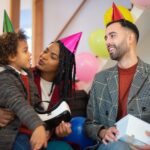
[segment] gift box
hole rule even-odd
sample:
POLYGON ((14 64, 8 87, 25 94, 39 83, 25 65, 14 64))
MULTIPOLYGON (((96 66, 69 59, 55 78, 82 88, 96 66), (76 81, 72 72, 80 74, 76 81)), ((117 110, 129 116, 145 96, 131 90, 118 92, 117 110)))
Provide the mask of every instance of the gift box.
POLYGON ((148 131, 150 131, 150 124, 144 121, 129 114, 120 120, 115 124, 117 128, 119 131, 119 135, 117 135, 117 138, 122 141, 126 142, 133 145, 144 146, 146 144, 150 144, 150 137, 147 136, 145 132, 148 131))

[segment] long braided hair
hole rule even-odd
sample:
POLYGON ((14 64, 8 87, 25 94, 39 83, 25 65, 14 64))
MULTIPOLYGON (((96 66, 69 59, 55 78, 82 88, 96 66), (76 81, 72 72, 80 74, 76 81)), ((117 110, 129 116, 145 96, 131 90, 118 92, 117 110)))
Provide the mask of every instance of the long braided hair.
POLYGON ((75 89, 74 86, 75 82, 76 68, 75 59, 75 55, 68 50, 60 41, 55 42, 59 44, 60 53, 59 54, 59 61, 58 70, 55 78, 52 84, 52 87, 50 93, 51 94, 53 90, 54 85, 57 85, 59 89, 59 97, 64 99, 70 97, 75 89))

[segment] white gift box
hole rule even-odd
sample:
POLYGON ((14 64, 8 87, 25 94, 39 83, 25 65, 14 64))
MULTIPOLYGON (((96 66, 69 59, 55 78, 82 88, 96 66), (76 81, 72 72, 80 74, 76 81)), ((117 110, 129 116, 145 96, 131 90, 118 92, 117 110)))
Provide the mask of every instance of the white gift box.
POLYGON ((150 137, 147 136, 145 132, 148 131, 150 131, 150 124, 144 121, 129 114, 120 120, 115 124, 117 128, 119 131, 119 135, 116 137, 120 140, 128 143, 134 145, 142 146, 146 144, 150 144, 150 137))

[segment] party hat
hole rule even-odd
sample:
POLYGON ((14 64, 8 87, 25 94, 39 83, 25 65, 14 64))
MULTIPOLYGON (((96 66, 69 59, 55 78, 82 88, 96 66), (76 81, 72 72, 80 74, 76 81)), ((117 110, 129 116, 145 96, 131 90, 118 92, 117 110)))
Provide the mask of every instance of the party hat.
POLYGON ((14 29, 12 24, 6 11, 7 10, 4 10, 4 14, 3 25, 3 32, 14 32, 14 29))
POLYGON ((112 21, 116 21, 119 20, 124 19, 123 15, 121 13, 118 8, 115 4, 114 1, 112 5, 113 10, 112 15, 112 21))
POLYGON ((59 40, 64 44, 64 45, 71 53, 75 53, 77 49, 78 44, 80 40, 82 33, 83 32, 78 32, 78 33, 71 35, 62 39, 59 40))

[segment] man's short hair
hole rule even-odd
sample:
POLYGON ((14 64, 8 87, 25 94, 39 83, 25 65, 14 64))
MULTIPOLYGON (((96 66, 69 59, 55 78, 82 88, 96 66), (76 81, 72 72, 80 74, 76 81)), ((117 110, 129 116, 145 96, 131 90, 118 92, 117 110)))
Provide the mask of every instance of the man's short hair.
POLYGON ((115 23, 120 23, 121 26, 127 28, 131 30, 135 33, 137 42, 138 42, 139 38, 139 31, 136 25, 133 23, 125 19, 119 19, 121 20, 117 20, 109 22, 106 26, 106 28, 112 24, 115 23))

